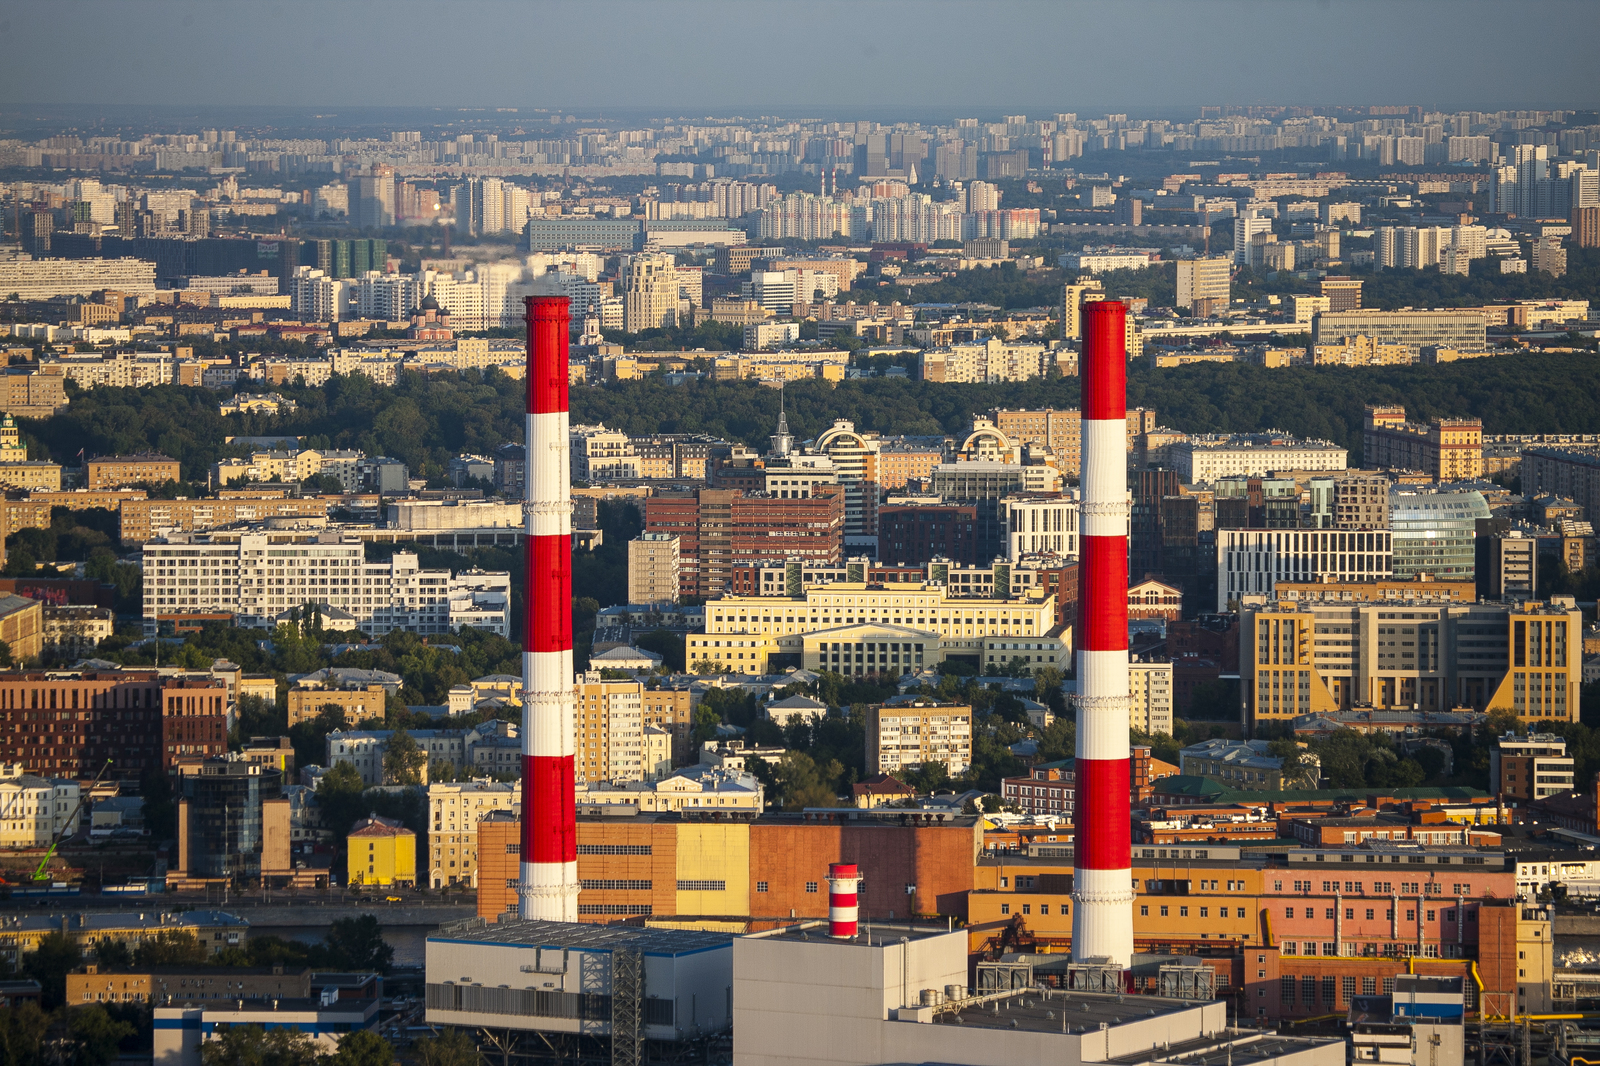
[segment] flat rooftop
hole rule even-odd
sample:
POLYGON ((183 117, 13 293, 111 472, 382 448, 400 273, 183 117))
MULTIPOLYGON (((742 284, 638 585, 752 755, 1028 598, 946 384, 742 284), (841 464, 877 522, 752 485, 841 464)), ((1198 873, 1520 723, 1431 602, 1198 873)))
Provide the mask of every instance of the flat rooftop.
POLYGON ((533 920, 511 919, 492 924, 469 921, 455 928, 444 927, 428 940, 561 948, 584 951, 608 952, 620 948, 634 948, 644 953, 661 955, 684 954, 729 945, 735 937, 729 933, 616 925, 601 925, 533 920))
MULTIPOLYGON (((1171 1045, 1161 1049, 1160 1060, 1164 1062, 1180 1061, 1186 1066, 1225 1066, 1263 1062, 1305 1050, 1310 1047, 1331 1042, 1325 1038, 1290 1037, 1235 1030, 1227 1034, 1217 1034, 1171 1045)), ((1134 1066, 1151 1061, 1154 1056, 1149 1052, 1141 1052, 1106 1060, 1107 1066, 1134 1066)))
POLYGON ((1113 1026, 1163 1014, 1171 1014, 1199 1008, 1204 1001, 1175 999, 1143 995, 1028 989, 1006 998, 935 1014, 937 1024, 957 1024, 969 1027, 1063 1033, 1099 1030, 1102 1023, 1113 1026))
POLYGON ((871 921, 860 921, 856 937, 846 939, 834 938, 828 935, 828 921, 819 921, 790 925, 778 929, 750 935, 766 939, 864 945, 869 943, 873 946, 894 944, 901 940, 916 941, 949 934, 953 931, 945 926, 871 921))

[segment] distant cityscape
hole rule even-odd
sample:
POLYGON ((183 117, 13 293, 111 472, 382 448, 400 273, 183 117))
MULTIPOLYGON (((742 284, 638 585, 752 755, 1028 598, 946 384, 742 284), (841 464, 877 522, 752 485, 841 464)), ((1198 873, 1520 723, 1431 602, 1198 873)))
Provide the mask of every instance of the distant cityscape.
POLYGON ((148 1004, 139 1054, 170 1066, 219 1066, 278 1029, 331 1056, 452 1066, 483 1059, 782 1064, 1024 1061, 1427 1066, 1522 1061, 1578 1062, 1596 1004, 1600 667, 1600 425, 1589 424, 1600 317, 1600 113, 1206 105, 1184 119, 1054 112, 913 122, 721 117, 612 120, 527 108, 365 127, 73 128, 0 140, 0 643, 0 839, 10 897, 105 911, 0 922, 1 1011, 148 1004), (1127 903, 1132 954, 1084 957, 1095 908, 1127 903), (1103 552, 1111 519, 1126 523, 1108 615, 1103 552), (1128 819, 1085 816, 1095 795, 1121 797, 1124 751, 1128 819), (1489 395, 1519 377, 1552 406, 1489 395), (1096 845, 1126 847, 1122 866, 1085 866, 1096 845), (1115 411, 1091 393, 1115 355, 1115 411), (324 944, 274 939, 303 924, 331 930, 324 944), (391 967, 407 928, 426 943, 391 967))

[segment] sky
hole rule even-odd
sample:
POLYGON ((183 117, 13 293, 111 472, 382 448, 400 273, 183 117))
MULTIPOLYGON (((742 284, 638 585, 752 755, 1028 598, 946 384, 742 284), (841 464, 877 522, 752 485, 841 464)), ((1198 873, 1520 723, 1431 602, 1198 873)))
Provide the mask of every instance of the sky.
POLYGON ((1446 109, 1593 108, 1600 104, 1600 61, 1593 50, 1600 19, 1595 0, 650 0, 0 0, 0 108, 25 110, 26 105, 270 106, 321 109, 364 106, 561 108, 581 114, 601 111, 806 117, 1077 112, 1089 118, 1110 111, 1192 117, 1198 104, 1404 104, 1446 109))

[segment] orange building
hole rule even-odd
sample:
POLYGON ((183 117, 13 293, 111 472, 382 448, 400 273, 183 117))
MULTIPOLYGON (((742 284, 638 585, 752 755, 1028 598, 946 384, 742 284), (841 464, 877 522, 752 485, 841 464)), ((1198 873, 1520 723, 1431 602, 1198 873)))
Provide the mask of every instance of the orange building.
MULTIPOLYGON (((628 916, 671 915, 822 918, 828 914, 826 872, 832 862, 860 863, 866 876, 860 903, 863 916, 904 919, 910 914, 964 916, 981 834, 977 817, 930 816, 893 809, 867 811, 853 809, 824 817, 771 813, 752 820, 720 820, 711 814, 646 814, 626 817, 581 814, 578 823, 579 918, 584 921, 609 921, 628 916)), ((494 812, 478 823, 478 915, 493 918, 515 906, 520 857, 520 824, 513 812, 494 812)))

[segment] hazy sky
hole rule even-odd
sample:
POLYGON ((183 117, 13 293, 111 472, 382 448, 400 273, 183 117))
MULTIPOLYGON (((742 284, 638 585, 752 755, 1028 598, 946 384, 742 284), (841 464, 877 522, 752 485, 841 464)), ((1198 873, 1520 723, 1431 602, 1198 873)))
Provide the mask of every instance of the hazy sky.
POLYGON ((0 0, 0 108, 31 104, 118 104, 336 106, 499 106, 804 115, 930 111, 1052 113, 1058 110, 1192 113, 1198 103, 1407 104, 1449 108, 1594 107, 1600 102, 1600 2, 1588 0, 810 0, 0 0))

